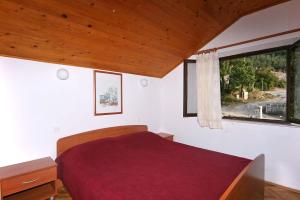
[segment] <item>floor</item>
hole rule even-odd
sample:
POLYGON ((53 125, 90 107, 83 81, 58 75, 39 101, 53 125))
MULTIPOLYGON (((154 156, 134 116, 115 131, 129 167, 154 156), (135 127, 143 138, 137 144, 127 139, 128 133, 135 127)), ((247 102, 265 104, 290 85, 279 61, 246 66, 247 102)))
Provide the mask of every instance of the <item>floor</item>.
MULTIPOLYGON (((299 193, 285 189, 285 188, 280 187, 268 183, 265 187, 265 200, 300 200, 300 193, 299 193)), ((56 200, 71 200, 71 198, 68 193, 65 189, 61 189, 63 190, 60 190, 56 200)))
POLYGON ((293 191, 286 189, 282 187, 279 187, 275 185, 270 184, 266 184, 265 187, 265 200, 300 200, 300 193, 298 192, 293 191))

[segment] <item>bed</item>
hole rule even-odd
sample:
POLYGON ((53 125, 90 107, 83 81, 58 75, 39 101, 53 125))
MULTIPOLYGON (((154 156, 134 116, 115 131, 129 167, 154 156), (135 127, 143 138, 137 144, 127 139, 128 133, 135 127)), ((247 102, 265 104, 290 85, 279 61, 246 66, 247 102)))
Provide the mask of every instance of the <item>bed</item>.
POLYGON ((74 200, 178 200, 262 200, 264 195, 264 155, 259 155, 256 159, 251 160, 194 147, 166 140, 146 130, 148 126, 136 125, 106 128, 82 133, 59 139, 57 143, 57 152, 58 176, 74 200))

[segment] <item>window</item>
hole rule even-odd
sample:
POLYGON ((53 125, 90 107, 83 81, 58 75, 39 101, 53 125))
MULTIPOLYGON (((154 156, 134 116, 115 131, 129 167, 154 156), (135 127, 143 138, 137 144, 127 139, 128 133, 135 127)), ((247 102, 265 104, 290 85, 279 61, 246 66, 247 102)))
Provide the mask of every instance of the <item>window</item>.
POLYGON ((228 117, 250 118, 276 120, 286 120, 286 104, 287 100, 286 95, 287 75, 286 77, 287 63, 287 49, 282 50, 273 50, 269 52, 263 52, 252 55, 244 55, 229 57, 221 59, 220 66, 221 99, 223 116, 228 117))
MULTIPOLYGON (((277 122, 299 122, 300 116, 300 44, 298 43, 293 45, 242 54, 220 58, 220 77, 222 112, 223 118, 277 122)), ((196 82, 196 60, 185 60, 184 65, 184 117, 191 117, 197 115, 196 82)))

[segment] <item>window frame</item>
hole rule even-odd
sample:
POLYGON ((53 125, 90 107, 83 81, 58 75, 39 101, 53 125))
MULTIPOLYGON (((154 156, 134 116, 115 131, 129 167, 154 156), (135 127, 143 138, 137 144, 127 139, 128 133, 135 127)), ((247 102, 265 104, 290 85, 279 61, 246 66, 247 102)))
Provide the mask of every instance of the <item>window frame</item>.
POLYGON ((188 91, 188 64, 191 63, 196 63, 196 60, 190 59, 185 59, 184 62, 184 78, 183 95, 183 117, 196 117, 197 115, 197 113, 188 113, 187 110, 187 105, 188 101, 187 103, 188 97, 187 95, 188 91))
POLYGON ((288 50, 287 59, 287 69, 289 72, 287 78, 287 106, 288 104, 287 111, 287 120, 289 123, 293 123, 300 124, 300 119, 296 119, 290 116, 295 113, 294 112, 293 101, 294 103, 294 95, 295 97, 294 91, 295 85, 294 80, 292 75, 291 75, 293 72, 292 64, 293 66, 292 57, 292 53, 295 49, 300 47, 300 40, 289 46, 288 50))
MULTIPOLYGON (((286 50, 287 54, 286 55, 286 68, 287 76, 286 80, 287 84, 286 91, 286 118, 283 120, 261 119, 255 118, 240 117, 228 116, 223 116, 222 119, 236 120, 243 121, 262 122, 280 124, 285 124, 283 125, 294 123, 300 123, 300 121, 294 119, 294 120, 291 119, 289 114, 291 111, 291 104, 292 100, 293 92, 291 85, 291 74, 290 74, 292 69, 291 62, 291 55, 292 49, 295 47, 293 43, 292 45, 288 45, 272 48, 265 49, 256 51, 247 52, 229 56, 222 57, 220 58, 220 62, 232 59, 240 58, 248 56, 252 56, 261 54, 268 53, 275 51, 286 50)), ((184 62, 184 70, 183 77, 184 83, 183 90, 183 117, 196 117, 198 113, 188 113, 187 110, 187 100, 188 96, 187 92, 188 84, 188 64, 191 63, 196 63, 196 59, 185 59, 184 62)))

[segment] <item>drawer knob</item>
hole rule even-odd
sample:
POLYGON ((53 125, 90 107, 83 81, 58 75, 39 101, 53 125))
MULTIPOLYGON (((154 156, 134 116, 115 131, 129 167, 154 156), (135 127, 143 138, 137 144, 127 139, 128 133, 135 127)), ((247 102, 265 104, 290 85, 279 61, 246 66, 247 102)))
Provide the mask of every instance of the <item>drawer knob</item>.
POLYGON ((35 178, 37 179, 27 180, 29 181, 23 181, 22 184, 27 184, 35 182, 39 180, 39 178, 35 178))

